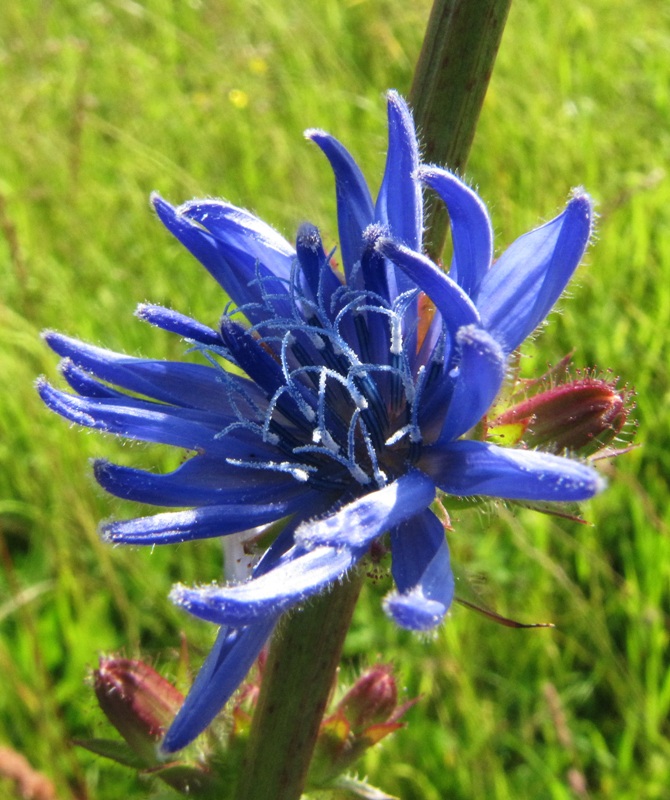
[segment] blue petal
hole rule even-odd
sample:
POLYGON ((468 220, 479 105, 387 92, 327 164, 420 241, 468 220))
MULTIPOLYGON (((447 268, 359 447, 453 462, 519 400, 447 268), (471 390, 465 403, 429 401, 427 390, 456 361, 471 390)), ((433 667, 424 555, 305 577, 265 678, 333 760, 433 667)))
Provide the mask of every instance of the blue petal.
POLYGON ((431 599, 425 595, 420 587, 405 594, 392 593, 384 599, 384 609, 388 616, 399 626, 410 630, 421 631, 431 630, 441 623, 448 610, 444 603, 431 599))
POLYGON ((234 504, 261 504, 285 501, 304 492, 304 486, 296 482, 289 474, 265 470, 242 469, 221 459, 199 455, 188 460, 176 470, 167 474, 157 474, 143 470, 117 465, 104 460, 94 461, 94 472, 96 479, 105 490, 118 497, 148 504, 170 507, 234 504))
POLYGON ((177 334, 187 339, 209 346, 221 346, 221 340, 218 332, 185 315, 158 305, 148 303, 138 304, 135 314, 138 318, 160 328, 177 334))
MULTIPOLYGON (((361 256, 361 272, 366 291, 381 298, 390 299, 389 290, 383 255, 377 248, 377 243, 381 240, 386 229, 376 223, 366 228, 362 235, 363 249, 361 256)), ((388 350, 388 343, 385 348, 388 350)))
POLYGON ((176 209, 156 194, 152 199, 159 217, 172 234, 203 264, 237 305, 244 308, 246 316, 255 324, 275 315, 285 316, 290 313, 291 307, 287 288, 295 253, 292 247, 272 228, 248 212, 223 202, 190 202, 176 209))
MULTIPOLYGON (((390 335, 389 317, 382 312, 384 301, 390 297, 385 259, 376 248, 376 243, 380 237, 382 228, 374 223, 363 232, 363 249, 360 260, 360 275, 366 291, 370 293, 368 305, 362 299, 360 304, 368 306, 368 311, 353 314, 353 322, 358 334, 358 345, 356 349, 362 361, 374 364, 389 364, 389 348, 390 335), (379 311, 371 310, 376 307, 379 311)), ((387 377, 380 374, 376 379, 379 386, 384 387, 387 377)))
MULTIPOLYGON (((301 291, 309 302, 300 304, 304 315, 306 319, 318 325, 318 312, 328 314, 327 310, 332 308, 335 294, 341 293, 342 283, 331 267, 329 256, 325 252, 320 234, 317 228, 309 223, 304 223, 299 229, 296 240, 296 251, 301 273, 299 277, 301 291)), ((338 305, 336 299, 334 305, 338 305)))
POLYGON ((232 417, 238 412, 245 412, 249 417, 253 409, 245 408, 244 396, 256 402, 256 412, 261 404, 265 405, 265 398, 253 383, 238 376, 213 367, 183 362, 161 361, 131 357, 81 342, 75 339, 47 331, 44 336, 46 342, 54 351, 106 381, 131 391, 166 403, 195 408, 232 417))
POLYGON ((196 450, 212 443, 215 435, 223 426, 219 424, 214 427, 204 424, 193 417, 200 413, 128 398, 85 398, 58 391, 41 379, 36 386, 46 406, 72 422, 106 432, 144 441, 158 442, 188 449, 196 450))
POLYGON ((296 532, 296 542, 309 548, 321 545, 329 545, 355 549, 368 546, 373 540, 392 528, 426 508, 433 502, 435 495, 435 486, 433 481, 417 470, 412 470, 383 488, 365 495, 345 506, 335 513, 323 519, 303 524, 296 532))
POLYGON ((414 630, 430 630, 441 622, 450 607, 454 593, 454 580, 450 565, 449 552, 443 525, 430 510, 426 510, 391 530, 392 572, 398 591, 386 597, 384 604, 385 610, 400 626, 414 630))
POLYGON ((484 204, 477 194, 452 173, 438 167, 422 167, 419 171, 419 178, 434 189, 445 204, 449 215, 454 254, 449 275, 475 301, 481 283, 490 267, 493 255, 493 233, 489 215, 484 204))
POLYGON ((310 223, 303 223, 299 228, 296 239, 296 252, 306 287, 313 299, 317 299, 320 293, 319 288, 323 271, 323 265, 327 258, 318 229, 310 223))
POLYGON ((343 145, 327 133, 319 130, 307 130, 305 136, 315 142, 327 157, 335 175, 340 247, 345 274, 348 283, 355 265, 360 259, 362 244, 361 236, 363 231, 373 220, 374 211, 371 197, 363 175, 352 157, 343 145))
POLYGON ((498 260, 483 280, 477 304, 481 314, 483 326, 500 342, 507 353, 515 349, 545 318, 561 294, 581 260, 590 236, 592 223, 592 206, 590 198, 585 193, 577 193, 572 199, 563 213, 545 225, 518 238, 498 260))
POLYGON ((71 359, 66 358, 61 361, 59 365, 59 370, 71 388, 77 393, 86 397, 111 398, 122 398, 126 397, 120 392, 95 379, 87 372, 74 364, 71 359))
POLYGON ((441 447, 426 448, 419 462, 420 468, 433 477, 438 487, 448 494, 464 496, 479 495, 519 500, 569 502, 589 499, 605 487, 605 481, 593 468, 572 459, 535 451, 526 451, 501 447, 477 441, 460 440, 441 447))
MULTIPOLYGON (((239 686, 270 634, 280 615, 278 609, 270 609, 268 614, 249 627, 235 628, 224 627, 220 631, 215 644, 197 676, 192 688, 175 720, 166 736, 162 748, 169 753, 185 746, 204 730, 239 686)), ((277 564, 290 550, 296 523, 295 519, 289 521, 255 567, 254 576, 261 576, 275 568, 277 564)), ((309 503, 304 513, 320 511, 319 504, 309 503)))
POLYGON ((248 330, 225 315, 221 321, 221 337, 235 362, 262 390, 269 400, 285 382, 285 377, 280 366, 275 359, 248 330))
POLYGON ((415 175, 419 165, 419 153, 413 119, 406 102, 394 91, 389 91, 388 96, 388 129, 389 143, 385 170, 376 205, 375 218, 383 224, 388 226, 392 236, 413 250, 420 250, 423 230, 423 207, 421 186, 415 175))
POLYGON ((271 570, 242 584, 226 587, 213 586, 193 589, 182 586, 174 586, 170 596, 172 601, 197 617, 219 624, 230 624, 236 626, 253 624, 274 614, 283 612, 321 591, 334 581, 342 577, 364 554, 364 549, 354 550, 323 546, 308 551, 296 546, 286 553, 271 570))
POLYGON ((141 545, 168 544, 215 537, 236 533, 276 521, 301 509, 304 505, 303 497, 295 497, 291 500, 266 504, 230 504, 219 506, 209 506, 182 511, 161 513, 151 516, 111 523, 104 526, 101 531, 103 539, 116 544, 141 545))
POLYGON ((454 337, 458 328, 468 325, 480 323, 479 313, 465 291, 426 257, 390 239, 378 239, 377 246, 381 252, 405 273, 417 287, 426 293, 441 314, 445 324, 451 335, 454 337))
POLYGON ((439 439, 439 444, 458 438, 476 424, 488 410, 499 391, 505 375, 505 360, 502 350, 496 341, 483 330, 472 325, 459 329, 456 340, 460 356, 458 364, 453 393, 439 439))
POLYGON ((261 620, 257 625, 240 629, 221 628, 213 647, 198 674, 190 691, 162 743, 161 749, 167 753, 175 752, 186 746, 207 727, 227 702, 243 680, 271 633, 277 617, 261 620))
POLYGON ((199 410, 181 408, 129 398, 89 398, 77 396, 56 390, 42 379, 37 382, 38 392, 47 406, 72 422, 101 431, 137 440, 167 444, 190 450, 201 451, 224 458, 267 460, 277 457, 276 447, 264 443, 254 431, 239 429, 220 436, 231 420, 199 410))

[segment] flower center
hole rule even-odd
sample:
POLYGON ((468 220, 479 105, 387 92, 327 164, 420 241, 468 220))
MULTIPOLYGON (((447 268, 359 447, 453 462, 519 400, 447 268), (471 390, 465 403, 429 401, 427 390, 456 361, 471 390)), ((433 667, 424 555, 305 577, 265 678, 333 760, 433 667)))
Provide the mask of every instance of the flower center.
MULTIPOLYGON (((425 366, 417 356, 417 306, 420 294, 414 288, 388 301, 388 292, 374 292, 354 274, 345 286, 335 275, 318 239, 306 255, 299 249, 287 296, 266 295, 263 319, 247 330, 225 315, 221 327, 229 358, 246 372, 264 393, 267 403, 256 403, 253 420, 241 417, 220 436, 242 427, 254 432, 281 457, 262 459, 228 459, 241 467, 258 468, 291 473, 294 478, 326 491, 375 485, 381 488, 404 472, 419 458, 422 442, 419 414, 420 402, 436 366, 441 369, 439 341, 425 366)), ((385 268, 380 257, 377 269, 385 268)))

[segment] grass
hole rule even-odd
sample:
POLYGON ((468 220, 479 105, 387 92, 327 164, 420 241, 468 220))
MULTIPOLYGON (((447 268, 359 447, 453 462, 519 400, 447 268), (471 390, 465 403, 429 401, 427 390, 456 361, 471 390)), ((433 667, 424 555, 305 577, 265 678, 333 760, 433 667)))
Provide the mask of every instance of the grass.
MULTIPOLYGON (((300 135, 307 126, 326 128, 348 144, 372 182, 381 174, 386 141, 382 94, 389 85, 407 93, 427 16, 429 3, 251 0, 48 2, 26 0, 0 10, 0 130, 0 373, 3 377, 0 420, 0 743, 13 746, 53 780, 61 800, 147 796, 148 784, 71 746, 74 736, 109 735, 85 679, 99 652, 142 653, 170 674, 175 669, 180 630, 186 631, 195 664, 206 651, 214 630, 177 612, 165 599, 171 583, 214 580, 221 570, 218 546, 210 542, 146 552, 111 549, 99 542, 95 528, 102 517, 135 515, 138 509, 102 495, 91 479, 86 459, 96 455, 165 469, 173 455, 76 431, 42 409, 32 386, 37 374, 55 377, 54 359, 39 340, 39 330, 50 327, 129 353, 178 358, 182 344, 132 319, 135 304, 147 300, 172 306, 214 325, 224 301, 195 262, 166 235, 147 208, 147 195, 154 188, 173 201, 216 194, 253 209, 289 237, 307 214, 331 241, 335 236, 333 183, 324 159, 300 135)), ((558 210, 573 185, 583 183, 599 202, 598 236, 570 292, 523 364, 533 374, 574 348, 576 364, 612 370, 636 386, 639 449, 607 467, 611 486, 586 509, 590 527, 564 523, 529 512, 462 513, 452 539, 453 553, 502 611, 530 620, 551 618, 558 630, 516 631, 499 628, 460 607, 434 638, 418 639, 394 628, 380 612, 378 590, 367 588, 348 641, 347 654, 354 668, 378 658, 396 663, 407 695, 424 698, 409 714, 410 725, 364 763, 371 780, 405 800, 548 798, 665 798, 670 784, 670 658, 669 436, 670 188, 665 172, 670 144, 670 9, 654 0, 517 1, 512 10, 466 174, 489 203, 500 247, 558 210)))

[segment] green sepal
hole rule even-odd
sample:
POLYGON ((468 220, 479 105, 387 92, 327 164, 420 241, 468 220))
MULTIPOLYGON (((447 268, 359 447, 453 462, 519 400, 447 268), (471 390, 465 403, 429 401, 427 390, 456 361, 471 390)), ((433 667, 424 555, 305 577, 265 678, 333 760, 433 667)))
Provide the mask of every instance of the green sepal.
POLYGON ((77 739, 73 741, 75 745, 82 747, 95 754, 114 761, 124 766, 138 770, 145 770, 149 766, 146 761, 140 756, 125 742, 120 740, 98 739, 77 739))

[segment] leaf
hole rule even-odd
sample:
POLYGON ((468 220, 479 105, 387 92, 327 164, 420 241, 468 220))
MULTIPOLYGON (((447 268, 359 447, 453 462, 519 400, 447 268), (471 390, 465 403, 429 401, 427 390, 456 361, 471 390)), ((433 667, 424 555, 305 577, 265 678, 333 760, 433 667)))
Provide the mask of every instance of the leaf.
POLYGON ((74 744, 82 747, 97 755, 113 760, 118 763, 131 768, 139 770, 145 770, 148 766, 146 761, 137 755, 126 742, 119 740, 97 739, 75 739, 74 744))

